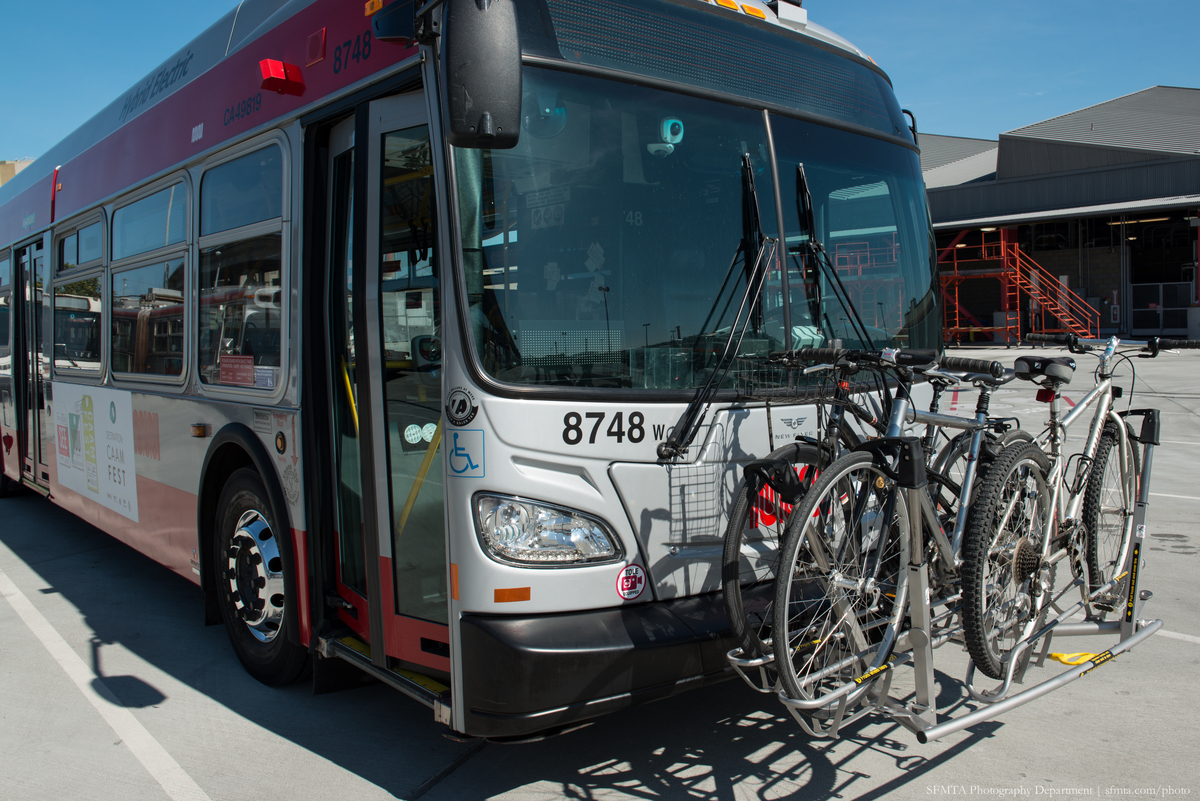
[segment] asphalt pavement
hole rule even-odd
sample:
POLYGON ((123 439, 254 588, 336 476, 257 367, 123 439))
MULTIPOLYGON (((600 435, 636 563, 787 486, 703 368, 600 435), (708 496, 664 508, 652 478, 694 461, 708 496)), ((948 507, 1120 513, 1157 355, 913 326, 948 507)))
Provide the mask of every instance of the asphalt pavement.
MULTIPOLYGON (((1133 407, 1156 406, 1163 411, 1163 443, 1154 456, 1143 586, 1155 593, 1143 616, 1163 619, 1165 628, 1145 643, 1067 687, 995 719, 924 746, 891 720, 876 716, 850 726, 837 741, 806 736, 773 696, 755 693, 737 679, 603 718, 584 729, 537 743, 510 745, 451 741, 426 707, 378 684, 316 697, 303 682, 280 690, 261 686, 242 671, 221 627, 203 627, 203 599, 195 586, 34 494, 0 499, 0 800, 33 799, 385 799, 798 799, 956 796, 1074 798, 1113 797, 1163 798, 1200 794, 1200 701, 1193 683, 1200 677, 1200 351, 1138 361, 1133 407)), ((968 658, 951 643, 935 651, 939 709, 942 715, 968 709, 962 683, 968 658)), ((996 394, 992 412, 1019 415, 1027 428, 1040 430, 1046 414, 1028 385, 1010 385, 996 394)), ((1080 356, 1080 369, 1066 396, 1077 401, 1090 385, 1091 362, 1080 356)), ((963 349, 962 354, 1010 361, 1030 349, 963 349)), ((1069 640, 1071 650, 1099 652, 1113 643, 1110 637, 1069 640)), ((1031 668, 1027 685, 1066 668, 1031 668)), ((911 686, 910 673, 897 672, 895 693, 911 686)), ((975 402, 966 392, 955 411, 970 412, 975 402)))

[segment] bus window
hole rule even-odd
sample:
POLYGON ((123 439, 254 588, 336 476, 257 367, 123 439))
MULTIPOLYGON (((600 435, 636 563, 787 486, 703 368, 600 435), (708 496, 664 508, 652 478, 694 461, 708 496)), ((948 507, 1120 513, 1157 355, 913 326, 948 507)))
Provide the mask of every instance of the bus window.
POLYGON ((185 241, 184 240, 187 210, 185 186, 181 182, 117 210, 113 219, 113 261, 185 241))
POLYGON ((197 323, 200 380, 206 384, 274 390, 281 374, 283 288, 282 283, 282 233, 262 233, 262 224, 276 220, 282 229, 283 179, 282 150, 273 144, 210 169, 202 178, 200 231, 202 236, 199 267, 199 312, 197 323), (240 240, 236 232, 217 238, 212 235, 241 228, 260 223, 240 240))
POLYGON ((101 364, 101 326, 102 292, 101 277, 98 275, 55 286, 54 294, 54 365, 56 369, 99 371, 101 364))
POLYGON ((103 235, 104 227, 101 222, 97 222, 78 230, 78 264, 85 265, 89 262, 103 258, 103 235))
POLYGON ((78 265, 78 238, 75 233, 62 239, 59 244, 59 252, 58 271, 63 271, 72 269, 78 265))
MULTIPOLYGON (((895 346, 936 349, 938 342, 936 299, 928 286, 934 258, 928 232, 918 157, 914 153, 801 120, 774 117, 781 183, 788 198, 798 192, 797 164, 802 163, 814 206, 814 222, 835 274, 817 273, 799 281, 806 290, 803 299, 796 297, 794 280, 791 309, 794 347, 814 346, 831 333, 850 347, 895 346), (856 313, 850 316, 835 299, 831 283, 835 280, 849 297, 856 313)), ((799 245, 807 236, 793 207, 785 214, 790 265, 799 268, 799 245)))
POLYGON ((201 192, 201 236, 233 229, 282 216, 282 156, 279 147, 271 146, 254 152, 211 169, 204 175, 201 192))
POLYGON ((171 376, 182 375, 184 356, 184 312, 183 293, 185 284, 183 259, 173 260, 116 272, 112 276, 112 333, 111 358, 114 372, 171 376))
MULTIPOLYGON (((88 267, 98 266, 103 256, 103 237, 104 227, 102 222, 98 221, 73 231, 58 240, 56 272, 60 273, 88 267)), ((125 223, 129 223, 131 212, 127 211, 123 219, 125 223)))
POLYGON ((9 343, 10 329, 10 300, 7 288, 11 279, 11 271, 10 262, 7 256, 0 260, 0 287, 6 290, 0 298, 0 374, 9 374, 11 366, 11 359, 9 343))
POLYGON ((0 297, 0 374, 8 375, 10 364, 10 304, 8 292, 6 290, 0 297))
POLYGON ((275 389, 281 365, 281 234, 271 234, 242 241, 202 249, 200 256, 200 298, 198 323, 200 377, 203 383, 275 389))

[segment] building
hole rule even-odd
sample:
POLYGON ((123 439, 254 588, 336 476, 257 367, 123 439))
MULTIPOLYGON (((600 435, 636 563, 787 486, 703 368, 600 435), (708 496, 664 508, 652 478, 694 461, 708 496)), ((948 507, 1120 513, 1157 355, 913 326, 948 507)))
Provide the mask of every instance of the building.
POLYGON ((19 160, 0 160, 0 185, 2 185, 12 178, 24 168, 33 162, 33 159, 23 159, 19 160))
POLYGON ((1200 337, 1200 307, 1196 275, 1200 201, 1200 89, 1158 86, 1002 134, 994 141, 922 134, 921 159, 938 246, 948 338, 1008 338, 1035 330, 1071 330, 1080 333, 1200 337))

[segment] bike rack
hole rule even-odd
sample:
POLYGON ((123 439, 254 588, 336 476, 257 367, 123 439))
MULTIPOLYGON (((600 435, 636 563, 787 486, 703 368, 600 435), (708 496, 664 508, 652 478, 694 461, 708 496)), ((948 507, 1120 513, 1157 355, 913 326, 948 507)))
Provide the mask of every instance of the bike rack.
MULTIPOLYGON (((962 628, 936 625, 952 617, 954 598, 929 600, 929 567, 924 550, 919 493, 925 492, 920 478, 901 488, 907 491, 913 541, 910 553, 921 557, 920 563, 909 565, 910 628, 900 635, 896 650, 886 663, 818 698, 791 698, 775 683, 777 697, 811 736, 835 738, 840 728, 877 710, 913 732, 922 745, 989 720, 1069 684, 1143 642, 1163 626, 1163 620, 1144 620, 1139 616, 1153 593, 1141 590, 1141 551, 1146 532, 1146 518, 1154 447, 1159 444, 1159 409, 1127 411, 1126 415, 1144 417, 1138 441, 1144 446, 1142 468, 1133 514, 1126 522, 1129 546, 1121 574, 1063 611, 1055 603, 1083 582, 1077 577, 1044 606, 1037 619, 1037 628, 1014 646, 1007 656, 1006 674, 999 687, 989 691, 974 687, 974 662, 969 664, 965 683, 969 696, 983 706, 971 712, 938 721, 933 653, 935 648, 955 638, 962 628), (1013 682, 1021 683, 1036 651, 1038 668, 1044 664, 1054 636, 1083 636, 1118 632, 1118 641, 1112 647, 1061 673, 1010 696, 1013 682), (1128 586, 1119 620, 1066 622, 1068 618, 1127 579, 1128 586), (895 668, 911 663, 915 676, 915 691, 908 703, 889 695, 895 668), (869 688, 855 699, 862 707, 851 712, 847 698, 865 684, 869 688), (831 711, 824 726, 808 718, 818 710, 831 711), (948 605, 947 611, 935 616, 934 607, 948 605), (1047 622, 1051 611, 1059 613, 1047 622)), ((747 660, 737 648, 726 657, 735 670, 757 691, 766 692, 770 656, 747 660), (758 668, 764 681, 756 685, 744 671, 758 668)))
POLYGON ((756 657, 747 657, 740 648, 736 648, 727 653, 727 660, 739 676, 755 691, 761 693, 775 693, 778 689, 778 679, 772 668, 774 661, 773 655, 768 655, 756 657), (758 682, 751 677, 751 673, 757 673, 758 682))

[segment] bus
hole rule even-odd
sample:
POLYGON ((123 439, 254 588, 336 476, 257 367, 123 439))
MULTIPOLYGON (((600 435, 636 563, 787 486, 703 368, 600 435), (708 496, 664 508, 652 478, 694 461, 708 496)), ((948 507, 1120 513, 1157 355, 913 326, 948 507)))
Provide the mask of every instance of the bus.
POLYGON ((857 47, 811 20, 798 2, 746 0, 421 0, 245 0, 0 189, 0 424, 4 490, 33 490, 195 583, 204 594, 205 624, 226 626, 234 655, 264 685, 283 685, 310 673, 316 688, 335 686, 350 665, 426 704, 457 735, 517 741, 567 729, 607 713, 728 678, 731 639, 719 592, 722 535, 741 464, 817 430, 814 406, 772 404, 769 411, 740 392, 729 359, 752 365, 774 351, 835 341, 861 347, 941 347, 935 259, 913 120, 900 108, 887 75, 857 47))

